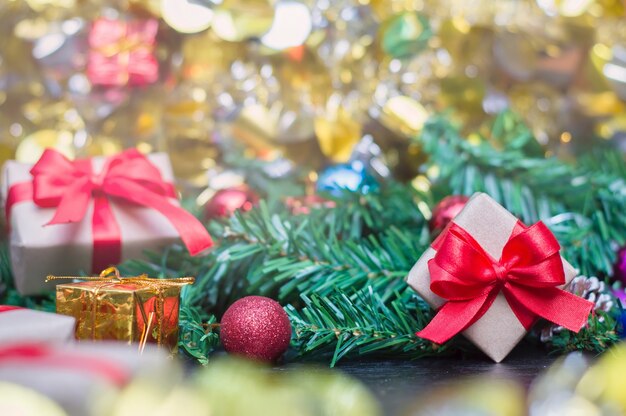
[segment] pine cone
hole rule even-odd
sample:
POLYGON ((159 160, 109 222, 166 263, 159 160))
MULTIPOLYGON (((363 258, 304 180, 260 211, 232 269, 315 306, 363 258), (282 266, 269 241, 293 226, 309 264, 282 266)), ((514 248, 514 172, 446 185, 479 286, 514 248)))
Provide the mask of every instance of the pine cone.
POLYGON ((594 276, 591 277, 579 276, 573 279, 568 289, 571 293, 593 302, 595 305, 594 310, 597 311, 608 312, 614 307, 614 302, 605 283, 594 276))
MULTIPOLYGON (((608 312, 613 308, 614 304, 613 298, 610 294, 605 283, 594 276, 589 277, 583 276, 576 276, 567 288, 568 291, 576 295, 594 303, 594 312, 608 312)), ((554 334, 565 330, 562 326, 552 324, 542 329, 540 337, 541 342, 547 342, 552 340, 554 334)), ((599 320, 602 321, 604 318, 600 316, 599 320)))

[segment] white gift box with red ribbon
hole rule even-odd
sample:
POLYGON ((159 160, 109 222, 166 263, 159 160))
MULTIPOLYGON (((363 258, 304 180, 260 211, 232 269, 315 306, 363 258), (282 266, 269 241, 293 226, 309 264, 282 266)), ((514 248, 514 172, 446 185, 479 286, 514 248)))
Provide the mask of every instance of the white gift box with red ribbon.
POLYGON ((140 355, 135 345, 113 342, 88 343, 57 345, 33 343, 0 344, 0 380, 21 385, 34 390, 58 403, 70 416, 80 416, 106 413, 112 397, 138 376, 173 384, 180 380, 181 373, 176 365, 163 351, 148 345, 140 355))
POLYGON ((9 343, 20 342, 34 342, 61 343, 73 341, 75 332, 75 320, 73 317, 11 306, 0 305, 0 345, 9 343))
POLYGON ((9 161, 4 166, 2 192, 8 224, 10 228, 10 250, 12 269, 17 290, 23 295, 32 295, 54 290, 54 284, 44 282, 47 275, 76 275, 80 273, 97 273, 126 259, 143 257, 146 250, 155 251, 182 240, 191 254, 197 254, 213 245, 205 227, 194 217, 179 206, 173 184, 173 174, 168 156, 162 152, 145 156, 132 149, 109 158, 101 157, 71 161, 53 150, 47 149, 37 164, 32 165, 9 161))

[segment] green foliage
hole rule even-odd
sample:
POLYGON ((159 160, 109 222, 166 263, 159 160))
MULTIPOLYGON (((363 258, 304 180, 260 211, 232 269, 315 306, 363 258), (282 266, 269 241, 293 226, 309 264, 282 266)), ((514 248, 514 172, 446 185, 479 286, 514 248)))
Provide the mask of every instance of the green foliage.
POLYGON ((527 224, 542 220, 550 227, 561 243, 564 256, 580 270, 581 274, 606 276, 611 274, 611 266, 615 259, 615 245, 622 245, 626 240, 626 171, 623 155, 617 152, 604 151, 582 158, 578 165, 570 164, 553 157, 544 157, 529 129, 513 113, 502 113, 497 117, 488 133, 474 136, 472 141, 460 136, 457 129, 445 118, 437 117, 428 122, 422 134, 414 139, 421 144, 429 157, 424 169, 436 167, 440 174, 433 179, 436 194, 471 194, 478 191, 486 192, 527 224))
MULTIPOLYGON (((337 207, 315 209, 308 215, 292 215, 286 208, 278 206, 272 212, 265 202, 249 213, 237 213, 226 221, 210 223, 211 234, 218 238, 217 246, 207 257, 197 258, 189 256, 182 247, 174 246, 161 255, 152 254, 149 261, 131 260, 119 266, 124 275, 147 273, 152 276, 167 277, 191 275, 196 277, 196 284, 185 288, 181 318, 188 317, 187 321, 181 321, 181 350, 188 355, 197 358, 205 356, 203 352, 212 350, 215 339, 203 338, 205 317, 201 313, 211 313, 219 317, 232 302, 244 296, 253 294, 271 297, 298 309, 302 304, 301 296, 331 296, 339 290, 353 292, 360 289, 375 290, 381 302, 391 302, 407 287, 404 278, 430 241, 426 223, 414 200, 418 195, 405 186, 391 183, 379 193, 364 195, 347 192, 336 200, 337 207), (185 332, 191 341, 184 340, 185 332)), ((397 327, 396 332, 406 330, 397 327)))
POLYGON ((200 364, 207 365, 209 354, 220 344, 219 335, 215 330, 217 325, 215 316, 209 314, 196 307, 190 306, 186 300, 185 289, 181 297, 181 307, 179 317, 179 350, 186 356, 198 361, 200 364))
MULTIPOLYGON (((246 295, 261 295, 271 297, 299 309, 308 296, 332 296, 339 291, 352 293, 361 289, 374 290, 381 302, 391 302, 407 289, 404 279, 413 264, 430 242, 425 220, 413 201, 420 196, 401 185, 391 183, 381 193, 364 195, 347 192, 336 200, 337 208, 316 208, 308 215, 293 215, 285 208, 278 207, 271 211, 265 201, 248 213, 237 213, 230 219, 210 224, 211 233, 219 238, 216 248, 206 257, 192 258, 179 246, 172 247, 161 256, 152 256, 150 261, 128 261, 119 267, 124 274, 131 275, 146 273, 152 276, 196 275, 196 284, 185 288, 184 304, 219 317, 232 302, 246 295)), ((191 321, 187 323, 190 335, 194 337, 193 348, 182 348, 187 354, 196 357, 203 355, 201 324, 190 323, 203 317, 189 314, 191 321)), ((396 333, 402 333, 406 328, 395 328, 396 333)), ((416 332, 414 327, 408 333, 416 332)))
POLYGON ((386 356, 392 358, 417 358, 448 353, 454 350, 450 343, 443 346, 438 346, 415 335, 416 330, 425 326, 432 316, 431 308, 410 289, 406 288, 395 295, 393 301, 386 301, 370 286, 349 295, 341 291, 335 291, 331 295, 323 296, 316 294, 310 296, 302 295, 306 307, 299 310, 290 304, 285 308, 290 318, 294 331, 292 344, 300 358, 308 355, 332 357, 329 365, 334 366, 340 359, 368 355, 386 356))
MULTIPOLYGON (((330 357, 331 364, 348 357, 375 355, 414 357, 445 353, 462 345, 458 339, 444 347, 436 348, 413 335, 429 320, 429 308, 406 287, 403 278, 430 242, 425 217, 418 207, 425 204, 432 208, 433 195, 421 195, 408 186, 389 182, 378 192, 365 195, 347 192, 336 200, 337 207, 316 209, 309 215, 293 216, 279 203, 261 204, 259 208, 210 225, 213 235, 219 237, 218 247, 206 258, 193 259, 177 246, 150 262, 130 262, 124 266, 135 273, 146 272, 167 276, 191 274, 198 277, 197 284, 188 289, 188 304, 219 317, 230 303, 243 296, 254 294, 273 297, 285 305, 294 325, 293 347, 297 357, 330 357)), ((564 255, 584 273, 608 275, 614 254, 614 245, 623 242, 626 235, 624 165, 622 155, 607 151, 582 158, 576 167, 553 157, 546 158, 530 132, 513 114, 505 113, 496 118, 489 132, 468 140, 460 136, 457 129, 444 117, 435 118, 427 124, 418 140, 429 157, 423 171, 436 166, 440 173, 433 181, 433 194, 439 196, 487 192, 525 222, 545 221, 556 234, 564 249, 564 255)), ((602 321, 592 316, 589 326, 577 335, 564 330, 556 336, 550 346, 554 350, 601 350, 616 340, 610 317, 602 321)))
POLYGON ((286 208, 271 212, 263 201, 258 208, 246 213, 237 213, 226 222, 211 224, 211 233, 219 238, 217 246, 207 257, 193 258, 180 247, 174 246, 160 257, 152 257, 151 261, 129 261, 120 266, 123 273, 132 275, 144 272, 154 276, 196 275, 196 282, 188 291, 190 304, 220 316, 231 303, 243 296, 254 294, 272 297, 285 304, 292 302, 298 303, 301 294, 326 294, 335 289, 358 289, 372 284, 386 299, 400 286, 407 272, 429 243, 429 236, 423 217, 413 202, 413 193, 399 193, 397 184, 380 194, 362 195, 347 193, 336 209, 322 208, 313 210, 310 215, 293 216, 286 208))
MULTIPOLYGON (((183 290, 180 317, 180 350, 191 359, 206 363, 209 355, 220 343, 214 324, 232 302, 246 295, 261 295, 275 298, 284 305, 294 325, 293 352, 297 358, 329 358, 332 365, 345 358, 376 356, 415 358, 449 353, 466 347, 460 337, 440 348, 414 336, 431 318, 430 308, 404 283, 405 276, 430 243, 427 219, 436 199, 451 194, 471 194, 477 191, 485 191, 528 224, 542 219, 553 231, 561 243, 565 257, 585 274, 606 276, 610 273, 616 247, 626 239, 626 169, 622 155, 609 151, 600 151, 579 159, 577 164, 570 164, 553 157, 546 157, 528 129, 513 114, 505 113, 496 118, 489 131, 464 139, 446 117, 436 117, 427 123, 421 135, 416 138, 428 159, 423 168, 433 182, 431 193, 419 193, 410 186, 388 181, 378 191, 367 194, 348 192, 334 198, 336 208, 316 208, 306 215, 294 215, 282 203, 282 196, 303 194, 302 172, 297 170, 277 182, 268 173, 268 162, 252 161, 233 156, 225 161, 245 174, 250 184, 267 199, 252 211, 207 224, 217 243, 213 251, 203 257, 190 257, 181 246, 175 245, 158 254, 148 253, 148 260, 130 260, 119 266, 124 275, 146 274, 157 277, 196 276, 196 284, 183 290)), ((556 351, 581 350, 600 351, 616 341, 615 320, 608 315, 601 320, 594 316, 578 335, 563 331, 556 335, 549 346, 556 351)), ((27 299, 19 297, 12 288, 6 248, 0 254, 0 276, 6 287, 0 302, 48 308, 51 299, 27 299)))
POLYGON ((551 352, 561 354, 573 351, 586 351, 594 353, 599 353, 603 352, 612 345, 620 341, 620 338, 617 332, 617 321, 611 314, 600 312, 596 315, 591 315, 588 321, 588 325, 584 327, 577 333, 566 330, 554 333, 552 339, 546 344, 551 352))

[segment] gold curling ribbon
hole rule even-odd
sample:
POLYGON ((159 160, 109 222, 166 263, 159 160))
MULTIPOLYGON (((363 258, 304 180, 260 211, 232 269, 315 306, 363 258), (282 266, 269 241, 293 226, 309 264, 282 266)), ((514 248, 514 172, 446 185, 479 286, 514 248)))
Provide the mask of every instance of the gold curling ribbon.
POLYGON ((113 43, 92 48, 94 51, 101 54, 107 58, 111 58, 117 55, 124 56, 121 60, 125 62, 129 61, 129 56, 131 53, 143 50, 150 52, 154 50, 154 46, 144 41, 140 38, 130 38, 122 37, 113 43))
MULTIPOLYGON (((99 276, 93 277, 57 276, 50 275, 46 277, 46 282, 57 280, 77 280, 101 282, 102 284, 96 287, 92 294, 93 299, 91 312, 92 324, 92 338, 95 340, 97 303, 96 299, 99 291, 103 288, 112 286, 118 284, 132 283, 137 284, 142 287, 147 287, 153 290, 157 296, 156 305, 156 312, 159 329, 157 337, 157 345, 161 346, 162 342, 162 333, 164 309, 163 287, 181 287, 188 284, 192 284, 196 281, 194 277, 187 277, 164 279, 156 279, 150 278, 145 274, 132 277, 121 277, 119 271, 116 267, 109 267, 101 272, 99 276)), ((139 309, 142 315, 144 325, 139 343, 139 352, 142 353, 146 345, 154 317, 154 311, 147 317, 141 301, 137 297, 136 293, 133 293, 136 304, 142 305, 139 309)))

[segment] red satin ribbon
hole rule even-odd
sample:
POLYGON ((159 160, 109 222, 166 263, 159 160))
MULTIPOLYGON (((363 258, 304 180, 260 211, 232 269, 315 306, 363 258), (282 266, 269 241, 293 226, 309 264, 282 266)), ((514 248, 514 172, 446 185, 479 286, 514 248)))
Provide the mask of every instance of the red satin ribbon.
POLYGON ((14 184, 9 190, 7 198, 6 213, 8 223, 12 207, 19 202, 32 200, 37 206, 45 208, 56 208, 53 218, 47 225, 82 222, 92 199, 94 203, 92 221, 93 247, 92 272, 96 273, 112 265, 119 263, 121 258, 121 232, 109 204, 109 198, 116 198, 154 209, 163 214, 176 229, 190 253, 195 255, 212 246, 212 240, 205 228, 195 217, 183 209, 172 204, 169 199, 176 196, 173 185, 163 181, 159 171, 149 160, 135 149, 128 150, 106 160, 102 172, 98 174, 93 173, 90 159, 71 161, 55 150, 47 149, 30 171, 33 177, 32 181, 14 184))
POLYGON ((565 283, 563 266, 559 251, 560 247, 555 237, 543 223, 539 222, 527 228, 518 222, 502 251, 501 259, 497 260, 491 257, 466 230, 452 222, 445 234, 432 245, 438 251, 428 263, 431 280, 431 291, 441 297, 448 300, 440 309, 428 326, 415 335, 439 344, 443 343, 470 326, 486 313, 499 293, 503 293, 513 312, 524 327, 528 330, 539 316, 577 333, 586 322, 594 304, 558 288, 565 283))
POLYGON ((10 311, 22 309, 21 307, 8 305, 0 305, 0 313, 10 311))
POLYGON ((80 353, 73 353, 69 354, 58 351, 39 344, 29 344, 27 343, 0 347, 0 367, 13 364, 28 365, 38 368, 52 367, 62 369, 83 373, 87 372, 107 380, 112 383, 118 386, 122 386, 129 381, 131 375, 125 368, 114 362, 94 356, 81 355, 80 353))

